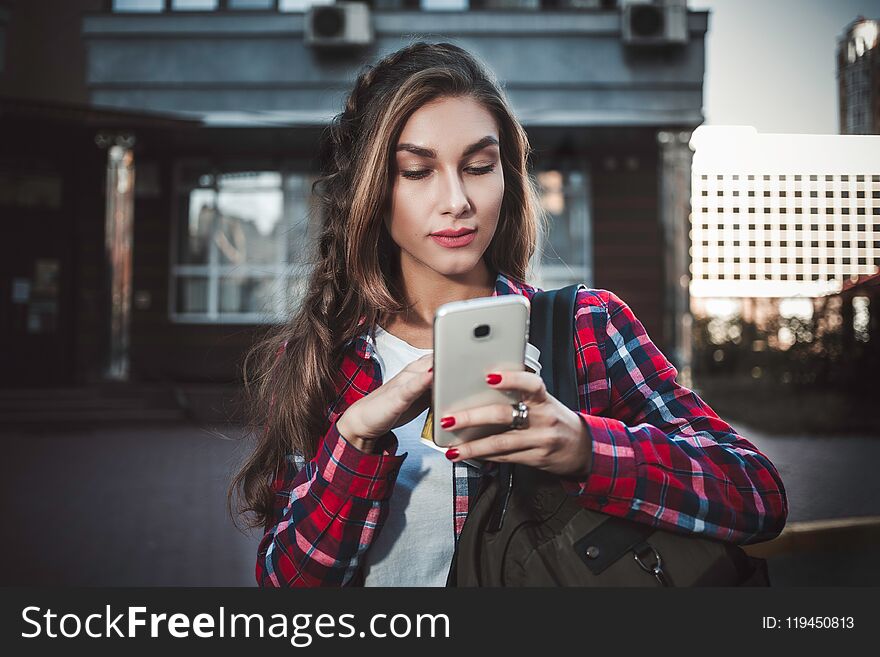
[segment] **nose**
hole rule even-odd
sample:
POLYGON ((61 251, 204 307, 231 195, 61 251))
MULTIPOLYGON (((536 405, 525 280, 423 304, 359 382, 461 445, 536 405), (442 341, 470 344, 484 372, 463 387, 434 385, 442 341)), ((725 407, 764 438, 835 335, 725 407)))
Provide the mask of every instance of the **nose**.
POLYGON ((447 180, 445 192, 445 212, 449 212, 456 217, 466 212, 470 209, 470 205, 464 184, 460 176, 456 172, 447 176, 447 180))

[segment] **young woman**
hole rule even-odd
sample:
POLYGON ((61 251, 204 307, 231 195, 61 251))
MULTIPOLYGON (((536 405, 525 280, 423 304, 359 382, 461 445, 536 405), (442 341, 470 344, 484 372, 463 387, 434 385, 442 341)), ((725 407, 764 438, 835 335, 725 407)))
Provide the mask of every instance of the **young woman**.
POLYGON ((289 323, 260 343, 245 361, 245 378, 257 401, 258 444, 229 489, 240 496, 239 510, 265 531, 258 550, 256 577, 260 586, 444 585, 457 539, 482 476, 492 476, 501 461, 522 463, 560 475, 568 491, 586 507, 679 532, 693 532, 738 543, 765 541, 782 531, 788 506, 781 478, 768 459, 715 414, 695 393, 675 383, 676 371, 654 344, 628 306, 609 290, 581 290, 575 312, 580 413, 569 409, 547 393, 539 376, 526 371, 492 372, 485 384, 520 393, 529 411, 525 423, 509 405, 487 406, 437 420, 453 430, 480 424, 508 425, 513 428, 441 453, 418 442, 428 409, 432 379, 432 321, 437 306, 450 301, 501 294, 533 295, 539 289, 524 282, 543 217, 526 163, 531 147, 498 85, 472 56, 453 44, 416 42, 365 69, 324 137, 321 175, 314 188, 324 208, 316 261, 304 301, 289 323), (486 460, 481 469, 461 461, 473 458, 486 460))

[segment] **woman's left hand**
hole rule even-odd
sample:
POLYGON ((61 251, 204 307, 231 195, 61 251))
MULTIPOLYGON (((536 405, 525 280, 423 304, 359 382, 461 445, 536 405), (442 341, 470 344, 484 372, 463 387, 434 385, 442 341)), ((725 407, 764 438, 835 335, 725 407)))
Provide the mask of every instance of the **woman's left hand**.
MULTIPOLYGON (((559 475, 581 479, 590 473, 592 446, 586 425, 580 416, 549 394, 540 375, 526 371, 502 371, 487 376, 487 385, 500 390, 519 391, 521 400, 528 406, 528 427, 520 429, 509 429, 496 434, 466 442, 447 451, 447 458, 456 462, 465 459, 477 459, 524 464, 559 475), (498 383, 488 383, 499 376, 498 383)), ((482 425, 510 426, 513 414, 512 404, 494 404, 465 410, 441 419, 441 426, 452 432, 465 428, 482 425), (450 416, 455 424, 449 425, 450 416)))

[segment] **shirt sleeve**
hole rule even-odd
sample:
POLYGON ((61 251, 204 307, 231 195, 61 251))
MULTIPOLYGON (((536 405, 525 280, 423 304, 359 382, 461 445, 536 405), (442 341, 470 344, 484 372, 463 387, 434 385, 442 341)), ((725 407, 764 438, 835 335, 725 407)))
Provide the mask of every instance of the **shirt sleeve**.
POLYGON ((782 480, 770 460, 725 422, 700 397, 676 382, 677 371, 653 343, 631 309, 612 292, 600 291, 605 305, 604 321, 593 320, 592 313, 582 313, 577 325, 579 355, 586 340, 592 339, 602 355, 604 363, 586 363, 584 358, 578 358, 578 381, 582 399, 596 386, 608 388, 608 410, 602 416, 580 412, 592 442, 591 472, 584 481, 564 480, 563 486, 586 507, 672 531, 702 533, 708 537, 743 544, 769 540, 781 533, 789 509, 782 480))
POLYGON ((293 462, 273 482, 275 498, 275 521, 266 531, 259 545, 256 569, 257 584, 264 587, 349 586, 355 580, 363 556, 387 517, 394 482, 407 453, 396 455, 398 441, 391 430, 377 442, 377 452, 369 454, 360 451, 344 438, 333 421, 324 437, 315 457, 298 469, 293 462))

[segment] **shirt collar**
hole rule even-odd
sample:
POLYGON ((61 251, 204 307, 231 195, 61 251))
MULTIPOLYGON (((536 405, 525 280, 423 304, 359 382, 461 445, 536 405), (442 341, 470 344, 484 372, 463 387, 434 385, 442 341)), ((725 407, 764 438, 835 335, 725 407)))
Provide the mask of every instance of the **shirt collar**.
MULTIPOLYGON (((499 272, 496 277, 495 285, 493 291, 492 296, 512 294, 519 294, 531 298, 537 289, 523 282, 499 272)), ((353 343, 355 354, 362 359, 369 360, 376 351, 375 338, 375 326, 372 327, 364 327, 361 333, 352 338, 344 345, 343 350, 348 349, 353 343)), ((359 321, 359 326, 364 325, 366 317, 362 316, 359 321)))

